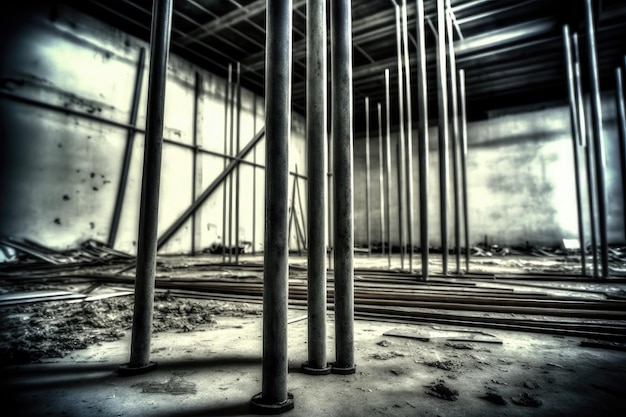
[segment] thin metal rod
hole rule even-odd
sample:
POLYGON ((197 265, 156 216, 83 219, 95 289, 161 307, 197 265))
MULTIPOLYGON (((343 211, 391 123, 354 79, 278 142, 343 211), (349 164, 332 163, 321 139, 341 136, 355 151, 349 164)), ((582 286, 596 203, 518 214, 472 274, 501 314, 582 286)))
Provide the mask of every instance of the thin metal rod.
POLYGON ((618 114, 618 123, 620 135, 620 155, 622 178, 622 193, 623 201, 622 210, 624 218, 623 223, 624 232, 626 235, 626 179, 626 154, 626 107, 624 93, 623 71, 619 67, 615 69, 616 75, 616 95, 618 114))
MULTIPOLYGON (((573 48, 575 65, 574 69, 576 97, 578 105, 580 143, 584 149, 586 177, 590 225, 590 242, 592 258, 592 273, 594 277, 599 277, 597 246, 597 227, 595 179, 595 175, 593 167, 593 155, 594 149, 593 144, 593 140, 587 140, 593 136, 590 132, 590 124, 586 122, 587 116, 587 111, 583 95, 578 34, 573 32, 572 37, 572 44, 573 48)), ((586 244, 583 251, 586 255, 586 244)))
MULTIPOLYGON (((194 90, 194 98, 192 130, 193 130, 192 138, 193 142, 192 171, 192 182, 191 203, 193 203, 197 196, 197 187, 196 183, 197 175, 198 143, 198 111, 199 103, 202 87, 202 78, 199 72, 195 71, 194 90)), ((196 250, 196 232, 197 224, 196 213, 194 213, 191 218, 191 254, 195 256, 196 250)))
POLYGON ((385 253, 385 201, 384 178, 384 154, 383 145, 382 122, 382 108, 381 103, 377 103, 378 138, 378 149, 379 171, 379 192, 380 198, 379 202, 380 214, 380 232, 381 252, 383 256, 385 253))
MULTIPOLYGON (((257 179, 256 165, 257 161, 256 146, 253 150, 253 175, 252 206, 252 254, 256 254, 256 215, 257 179)), ((257 98, 255 94, 253 101, 253 131, 256 131, 257 105, 257 98)))
MULTIPOLYGON (((228 63, 228 80, 225 89, 224 126, 224 155, 225 155, 223 168, 226 169, 228 162, 227 155, 229 155, 228 148, 228 144, 229 130, 228 126, 229 102, 232 98, 232 64, 228 63)), ((227 233, 227 213, 228 183, 226 180, 223 185, 222 223, 222 263, 226 263, 226 249, 227 243, 226 239, 227 233)))
POLYGON ((233 171, 237 165, 241 163, 242 159, 246 157, 265 136, 265 128, 261 128, 251 140, 215 179, 179 217, 171 226, 167 228, 165 232, 159 237, 157 247, 160 248, 172 238, 174 234, 178 231, 189 218, 216 190, 233 171))
POLYGON ((365 144, 366 160, 366 179, 365 184, 366 206, 366 224, 367 244, 368 256, 371 256, 372 251, 371 248, 372 244, 371 239, 371 212, 370 189, 370 180, 371 182, 370 168, 371 164, 370 159, 370 114, 369 97, 365 97, 365 110, 366 132, 365 144))
POLYGON ((131 161, 136 131, 134 127, 136 124, 143 82, 143 78, 145 62, 145 48, 141 48, 140 50, 134 87, 129 124, 131 126, 128 130, 125 150, 121 173, 110 231, 108 241, 108 246, 112 248, 114 247, 116 239, 123 206, 131 161))
MULTIPOLYGON (((235 171, 236 182, 235 185, 235 262, 239 264, 239 255, 240 241, 239 236, 240 214, 240 165, 238 164, 235 171)), ((236 128, 237 132, 236 139, 236 145, 234 154, 238 154, 240 150, 241 126, 241 67, 239 62, 237 62, 236 69, 237 76, 236 87, 237 100, 236 115, 236 128)))
POLYGON ((459 92, 461 129, 460 130, 460 144, 461 150, 460 154, 462 182, 462 198, 464 235, 465 247, 465 259, 466 273, 470 273, 470 254, 471 250, 470 245, 469 215, 468 198, 467 165, 468 143, 467 121, 465 77, 465 72, 462 68, 459 72, 459 92))
POLYGON ((427 60, 425 45, 424 4, 423 0, 416 0, 416 21, 417 41, 418 49, 417 62, 418 124, 418 141, 420 180, 420 233, 421 263, 422 279, 427 280, 429 276, 429 225, 428 198, 429 176, 429 143, 428 120, 427 60))
POLYGON ((287 390, 288 359, 287 351, 288 251, 287 220, 288 216, 288 201, 289 151, 291 108, 291 84, 292 4, 290 0, 268 0, 266 15, 266 103, 266 162, 264 272, 263 291, 263 343, 262 392, 256 402, 266 404, 282 404, 289 401, 287 390))
POLYGON ((437 80, 438 102, 438 113, 439 159, 440 205, 440 230, 443 276, 448 275, 448 222, 447 215, 448 193, 448 112, 447 72, 446 57, 446 36, 444 0, 437 0, 437 12, 438 30, 436 56, 437 60, 437 80))
POLYGON ((308 361, 302 368, 305 373, 307 369, 316 370, 320 373, 326 373, 328 368, 326 353, 326 293, 327 289, 326 274, 326 173, 327 167, 326 156, 328 98, 327 85, 327 43, 326 0, 309 0, 306 5, 307 29, 306 61, 307 75, 307 116, 306 120, 307 154, 307 215, 309 220, 307 253, 308 277, 307 305, 308 325, 307 331, 308 361))
MULTIPOLYGON (((302 200, 301 198, 299 177, 297 174, 294 179, 296 186, 296 193, 299 209, 302 217, 301 219, 302 223, 301 227, 299 221, 296 223, 298 224, 299 236, 300 237, 303 249, 306 250, 307 246, 306 225, 306 220, 304 216, 305 212, 303 208, 302 200)), ((298 172, 297 165, 295 167, 296 172, 298 172)))
POLYGON ((447 9, 446 14, 446 23, 448 42, 448 55, 450 70, 450 120, 452 127, 450 138, 452 150, 453 191, 454 205, 454 210, 455 262, 457 275, 461 273, 460 264, 461 218, 460 195, 459 158, 458 144, 459 140, 458 105, 456 59, 454 47, 454 30, 452 22, 450 0, 446 0, 447 9))
POLYGON ((335 223, 334 238, 335 250, 334 256, 335 266, 335 325, 336 361, 333 367, 333 372, 342 373, 353 373, 355 368, 354 361, 354 291, 353 262, 354 246, 353 225, 354 221, 353 198, 353 129, 352 122, 353 114, 352 91, 352 53, 351 0, 337 0, 332 2, 330 11, 332 95, 332 125, 334 153, 334 179, 335 199, 334 203, 335 223))
MULTIPOLYGON (((234 179, 232 175, 229 175, 226 180, 228 183, 229 192, 228 193, 228 249, 227 247, 228 255, 228 262, 232 263, 233 247, 232 243, 233 233, 233 187, 234 179)), ((231 92, 229 128, 230 132, 229 139, 229 155, 234 155, 234 140, 235 122, 234 118, 235 114, 235 94, 239 87, 240 74, 235 71, 235 83, 231 88, 231 92)))
POLYGON ((406 87, 406 111, 407 115, 406 134, 406 179, 407 193, 406 197, 407 207, 407 226, 408 256, 409 272, 413 272, 413 262, 414 242, 413 238, 414 220, 414 197, 413 174, 413 157, 412 114, 411 75, 408 39, 408 29, 407 6, 406 0, 402 0, 401 12, 402 22, 402 32, 404 56, 404 71, 406 87))
POLYGON ((150 346, 152 327, 157 246, 158 212, 164 114, 164 106, 173 4, 173 0, 156 0, 153 5, 153 16, 152 20, 150 64, 145 144, 139 224, 133 320, 129 368, 144 368, 150 365, 150 346))
POLYGON ((397 166, 398 182, 398 215, 399 237, 401 268, 404 269, 405 255, 405 225, 404 194, 405 186, 404 181, 406 168, 405 163, 405 134, 404 111, 404 92, 402 42, 402 36, 400 8, 395 4, 396 30, 397 61, 398 83, 398 97, 399 129, 398 152, 397 166))
POLYGON ((599 229, 600 241, 600 247, 601 273, 603 278, 608 278, 610 274, 608 258, 607 210, 606 175, 606 161, 602 122, 602 111, 599 81, 599 72, 597 58, 596 44, 592 0, 585 0, 587 40, 587 48, 589 79, 591 87, 590 91, 593 132, 593 137, 595 149, 595 158, 594 158, 596 174, 599 229))
POLYGON ((580 139, 578 105, 576 98, 574 71, 574 64, 569 26, 564 25, 562 30, 564 43, 567 79, 568 85, 568 97, 569 101, 573 151, 574 167, 574 175, 576 192, 577 211, 579 242, 581 253, 581 272, 582 276, 586 276, 585 237, 581 185, 579 161, 579 147, 580 139))
POLYGON ((388 247, 388 268, 391 269, 391 258, 393 246, 391 240, 390 204, 389 198, 391 191, 391 148, 390 143, 391 139, 390 126, 390 87, 389 70, 385 69, 385 96, 386 102, 385 106, 386 118, 386 129, 385 146, 386 150, 385 155, 385 167, 386 189, 385 209, 386 219, 386 226, 387 232, 386 239, 388 247))

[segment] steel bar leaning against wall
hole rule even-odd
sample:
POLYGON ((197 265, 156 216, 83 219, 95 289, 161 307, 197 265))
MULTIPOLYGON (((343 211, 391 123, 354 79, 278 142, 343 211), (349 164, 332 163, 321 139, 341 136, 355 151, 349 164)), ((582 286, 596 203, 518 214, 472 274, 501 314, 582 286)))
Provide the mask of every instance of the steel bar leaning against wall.
POLYGON ((291 82, 292 4, 291 0, 268 0, 266 14, 266 124, 267 134, 266 145, 265 234, 264 257, 263 298, 263 342, 262 391, 251 399, 251 408, 254 413, 277 414, 294 408, 293 396, 287 392, 288 357, 287 352, 288 252, 287 220, 288 216, 288 199, 289 151, 291 108, 291 82))
POLYGON ((123 375, 143 373, 155 368, 156 364, 150 361, 150 346, 152 327, 157 246, 158 212, 163 128, 164 118, 164 106, 173 4, 173 0, 158 0, 154 2, 151 36, 151 48, 147 114, 142 187, 139 225, 134 304, 130 359, 129 363, 121 366, 118 371, 123 375))

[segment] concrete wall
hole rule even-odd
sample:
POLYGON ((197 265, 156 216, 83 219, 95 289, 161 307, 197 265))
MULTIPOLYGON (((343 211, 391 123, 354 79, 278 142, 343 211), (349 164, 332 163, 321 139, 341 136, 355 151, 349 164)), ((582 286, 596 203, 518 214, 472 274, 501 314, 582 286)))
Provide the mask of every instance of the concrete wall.
MULTIPOLYGON (((149 47, 146 43, 64 6, 53 9, 42 6, 14 16, 5 16, 1 31, 2 52, 0 58, 0 124, 3 130, 0 145, 1 172, 0 187, 0 235, 31 239, 57 249, 73 248, 89 238, 106 242, 109 234, 127 139, 128 129, 14 99, 20 97, 125 124, 129 123, 132 97, 140 50, 149 47)), ((171 56, 168 67, 164 137, 171 142, 164 144, 160 197, 159 228, 163 232, 193 202, 192 185, 194 180, 199 195, 224 169, 224 141, 230 134, 225 125, 225 80, 201 69, 176 56, 171 56), (198 104, 198 149, 214 152, 198 152, 197 171, 193 173, 193 108, 196 71, 203 79, 198 104)), ((224 233, 222 223, 223 185, 209 198, 196 215, 196 230, 192 232, 189 220, 164 247, 160 253, 190 253, 192 236, 195 232, 197 251, 219 242, 224 233)), ((262 250, 264 222, 264 169, 242 164, 240 171, 240 240, 251 241, 254 233, 256 250, 262 250), (253 203, 255 185, 257 201, 253 203)), ((141 184, 144 133, 136 133, 116 248, 135 253, 141 184)), ((241 126, 240 139, 242 149, 264 124, 264 100, 244 89, 242 93, 241 126)), ((302 117, 293 115, 290 166, 306 175, 304 151, 305 124, 302 117)), ((149 55, 147 53, 137 127, 145 128, 149 55)), ((263 140, 244 160, 265 165, 265 144, 263 140)), ((301 193, 306 190, 305 182, 300 180, 301 193)), ((233 246, 235 241, 235 221, 233 216, 233 246)), ((291 245, 296 248, 294 231, 291 245)))
MULTIPOLYGON (((578 230, 572 147, 569 114, 567 106, 519 114, 502 116, 470 124, 468 128, 468 198, 470 234, 470 244, 481 242, 487 237, 489 242, 501 245, 557 245, 564 238, 578 238, 578 230)), ((604 136, 607 157, 608 233, 610 243, 625 243, 622 189, 623 182, 619 157, 619 140, 615 119, 616 115, 614 98, 611 94, 603 96, 604 136)), ((431 127, 430 132, 430 167, 429 220, 431 246, 440 247, 439 165, 437 127, 431 127)), ((365 144, 362 137, 355 142, 355 241, 360 244, 366 244, 365 144)), ((371 139, 371 206, 372 242, 380 242, 380 217, 378 135, 371 139)), ((394 245, 399 243, 399 233, 396 160, 397 135, 392 136, 392 192, 389 198, 391 209, 391 239, 394 245)), ((419 172, 417 147, 414 146, 415 221, 414 228, 414 244, 419 247, 419 172)), ((449 244, 452 248, 454 243, 453 193, 450 185, 448 212, 449 244)), ((585 205, 585 219, 587 242, 590 236, 588 213, 585 205)), ((584 184, 584 202, 588 202, 584 184)), ((412 137, 417 141, 417 132, 412 137)))

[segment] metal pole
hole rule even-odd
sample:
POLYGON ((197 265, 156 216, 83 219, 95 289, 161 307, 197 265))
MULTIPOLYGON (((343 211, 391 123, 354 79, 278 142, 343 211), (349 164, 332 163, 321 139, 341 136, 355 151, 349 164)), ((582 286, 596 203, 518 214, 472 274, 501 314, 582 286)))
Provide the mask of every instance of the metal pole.
MULTIPOLYGON (((239 234, 240 212, 240 165, 238 164, 236 168, 235 201, 235 262, 239 264, 239 251, 240 245, 239 234)), ((236 150, 233 154, 238 154, 240 150, 240 140, 241 134, 240 130, 241 122, 241 69, 240 62, 237 62, 236 70, 237 76, 237 98, 236 121, 236 128, 237 132, 236 141, 236 150)))
MULTIPOLYGON (((578 105, 579 123, 579 127, 581 143, 585 151, 585 159, 587 183, 590 226, 590 241, 592 257, 593 276, 598 278, 597 236, 596 196, 595 185, 595 176, 592 164, 594 148, 593 147, 593 141, 586 139, 591 137, 589 130, 590 126, 586 121, 587 118, 582 87, 580 57, 579 48, 578 37, 577 33, 573 33, 572 37, 575 65, 575 76, 576 98, 578 105)), ((583 252, 586 252, 586 244, 583 252)))
POLYGON ((438 28, 436 58, 437 62, 438 115, 439 157, 440 191, 440 214, 441 222, 440 233, 441 237, 442 267, 442 272, 444 276, 448 274, 448 224, 447 220, 448 188, 448 112, 446 51, 446 37, 444 0, 437 0, 437 14, 438 28))
POLYGON ((353 115, 352 102, 352 55, 351 0, 335 0, 330 2, 331 36, 332 110, 332 126, 334 151, 334 186, 335 192, 334 211, 336 220, 334 234, 335 251, 334 255, 335 267, 335 323, 336 361, 333 365, 332 372, 340 374, 351 374, 355 372, 354 355, 354 308, 353 257, 354 251, 353 220, 353 138, 352 119, 353 115))
POLYGON ((465 255, 466 273, 469 273, 470 269, 470 241, 469 226, 468 203, 467 165, 467 156, 468 152, 467 137, 467 120, 466 101, 465 78, 465 71, 461 69, 459 72, 459 95, 461 116, 461 128, 460 135, 461 157, 462 187, 464 236, 466 252, 465 255))
POLYGON ((390 205, 389 198, 391 191, 391 176, 390 171, 391 167, 390 126, 390 89, 389 70, 385 68, 385 78, 386 116, 386 136, 385 140, 386 146, 385 168, 386 186, 386 197, 385 204, 387 236, 386 237, 388 248, 388 268, 391 269, 391 258, 393 247, 391 241, 390 205))
MULTIPOLYGON (((232 64, 228 63, 228 81, 225 90, 224 137, 224 169, 226 169, 228 161, 227 155, 228 157, 228 120, 229 100, 231 99, 232 83, 232 64)), ((226 263, 226 254, 227 216, 227 187, 228 183, 227 180, 223 184, 223 199, 222 238, 222 263, 226 263)))
MULTIPOLYGON (((620 147, 622 179, 626 179, 626 107, 624 93, 623 73, 621 68, 616 68, 616 77, 617 103, 619 122, 618 124, 620 133, 620 147)), ((622 209, 624 217, 624 231, 626 234, 626 181, 622 181, 623 202, 622 209)))
POLYGON ((418 143, 420 178, 420 235, 422 279, 427 280, 429 276, 429 230, 428 223, 429 219, 428 204, 429 149, 428 116, 427 68, 425 46, 424 7, 423 0, 416 0, 416 22, 418 53, 417 78, 418 90, 418 115, 419 127, 418 131, 419 137, 418 143))
POLYGON ((408 28, 407 7, 406 0, 402 0, 402 5, 401 9, 402 13, 403 39, 404 58, 407 107, 407 122, 406 145, 406 171, 407 193, 407 219, 408 254, 409 272, 413 272, 413 255, 414 247, 413 236, 414 220, 413 213, 414 209, 413 166, 413 150, 412 127, 412 107, 411 84, 411 72, 409 55, 408 36, 408 28))
POLYGON ((268 0, 266 11, 266 112, 266 152, 265 227, 263 297, 263 341, 262 392, 254 396, 251 401, 252 413, 269 414, 278 414, 294 408, 293 396, 287 392, 288 357, 287 352, 288 270, 288 238, 287 234, 288 204, 289 151, 291 108, 291 93, 292 5, 291 0, 268 0))
POLYGON ((401 31, 401 23, 400 8, 395 4, 396 28, 397 60, 398 82, 399 127, 398 154, 397 166, 398 178, 398 220, 399 230, 400 248, 401 268, 404 269, 405 247, 405 239, 404 232, 405 226, 404 199, 404 193, 405 163, 405 140, 404 107, 403 69, 401 31))
POLYGON ((578 107, 576 97, 574 75, 574 67, 569 26, 563 25, 563 34, 566 63, 566 68, 568 84, 568 94, 570 110, 573 149, 574 167, 574 172, 576 193, 579 241, 581 252, 581 275, 586 276, 586 259, 584 250, 585 244, 584 224, 582 204, 582 198, 580 174, 579 159, 579 147, 580 139, 578 107))
POLYGON ((114 247, 122 211, 128 177, 132 156, 133 145, 136 132, 135 128, 137 117, 143 82, 143 78, 145 61, 145 48, 141 48, 138 61, 137 70, 131 107, 130 119, 129 123, 132 127, 128 129, 126 145, 121 174, 117 195, 108 241, 108 246, 112 248, 114 247))
POLYGON ((602 112, 599 81, 599 72, 597 58, 592 0, 585 0, 586 21, 589 75, 591 87, 591 105, 593 130, 594 134, 593 137, 595 149, 595 162, 597 189, 598 212, 599 222, 600 243, 601 273, 603 278, 608 278, 610 274, 608 258, 607 210, 606 177, 606 162, 602 123, 602 112))
POLYGON ((446 0, 447 9, 446 16, 446 23, 448 42, 448 56, 450 68, 450 93, 451 99, 450 104, 451 108, 450 113, 452 128, 451 140, 452 154, 453 182, 454 216, 455 250, 456 274, 460 274, 460 239, 461 228, 460 189, 458 144, 459 139, 458 105, 456 60, 454 46, 454 31, 452 21, 450 0, 446 0))
POLYGON ((369 115, 370 111, 369 106, 369 97, 365 97, 366 132, 365 146, 366 150, 366 184, 365 188, 366 198, 366 223, 367 239, 368 257, 371 256, 371 223, 370 212, 371 208, 370 197, 370 183, 371 179, 370 172, 370 124, 369 115))
MULTIPOLYGON (((252 254, 254 255, 256 252, 256 206, 257 186, 256 165, 257 161, 256 150, 256 146, 253 151, 253 178, 252 213, 252 254)), ((255 94, 253 102, 253 131, 257 132, 256 131, 257 103, 257 98, 255 94)))
POLYGON ((382 109, 381 103, 377 103, 378 136, 378 146, 379 168, 379 190, 380 198, 379 202, 380 210, 380 229, 381 251, 383 256, 385 253, 385 210, 384 173, 384 159, 382 127, 382 109))
MULTIPOLYGON (((232 263, 233 247, 232 243, 233 227, 232 229, 233 221, 233 184, 234 180, 233 175, 229 175, 226 180, 227 180, 229 185, 228 214, 228 259, 229 263, 232 263)), ((235 75, 235 84, 231 90, 230 113, 230 134, 229 155, 235 155, 234 148, 234 139, 235 123, 234 119, 235 109, 235 93, 239 90, 240 73, 236 72, 235 75)))
POLYGON ((156 364, 150 361, 150 346, 152 327, 157 246, 158 212, 165 94, 167 75, 167 66, 170 38, 173 4, 172 0, 158 0, 153 3, 151 38, 151 48, 145 146, 138 239, 138 248, 136 268, 137 272, 135 284, 134 309, 130 358, 129 363, 120 367, 120 374, 134 374, 147 372, 155 368, 156 364))
MULTIPOLYGON (((198 142, 197 144, 198 134, 198 102, 200 98, 202 83, 202 79, 199 73, 196 70, 195 75, 194 96, 193 119, 193 137, 192 135, 193 143, 192 177, 192 181, 191 204, 195 201, 197 192, 196 180, 197 172, 198 142)), ((191 219, 192 226, 191 229, 191 251, 192 255, 195 255, 196 243, 196 213, 194 212, 191 219)))

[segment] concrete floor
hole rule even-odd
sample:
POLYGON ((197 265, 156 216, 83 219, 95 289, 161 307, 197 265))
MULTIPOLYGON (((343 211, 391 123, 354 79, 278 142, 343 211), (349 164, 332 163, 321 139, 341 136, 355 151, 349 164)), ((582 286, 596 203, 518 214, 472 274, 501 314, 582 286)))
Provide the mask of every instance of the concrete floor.
MULTIPOLYGON (((626 411, 626 352, 580 347, 580 339, 504 331, 484 330, 502 341, 502 345, 480 343, 446 344, 446 336, 486 337, 475 333, 457 332, 460 328, 361 321, 355 321, 355 331, 357 372, 353 375, 308 376, 299 372, 299 365, 307 359, 307 321, 303 320, 289 324, 289 391, 295 396, 295 409, 284 415, 306 416, 623 416, 626 411), (448 401, 428 394, 431 386, 440 382, 459 393, 457 401, 448 401), (382 335, 392 329, 432 336, 428 342, 382 335), (536 407, 515 405, 511 399, 526 393, 542 402, 536 407), (498 394, 507 402, 504 406, 482 399, 489 392, 498 394)), ((63 359, 47 360, 43 363, 8 367, 2 370, 3 408, 12 410, 8 416, 250 416, 249 399, 261 389, 262 318, 258 316, 219 317, 217 324, 186 333, 160 333, 153 336, 152 359, 158 362, 158 370, 139 376, 121 377, 116 374, 117 366, 128 361, 130 332, 122 339, 75 351, 63 359)), ((330 314, 328 333, 329 362, 334 358, 332 315, 330 314)), ((289 317, 302 316, 302 310, 292 310, 289 317)))

